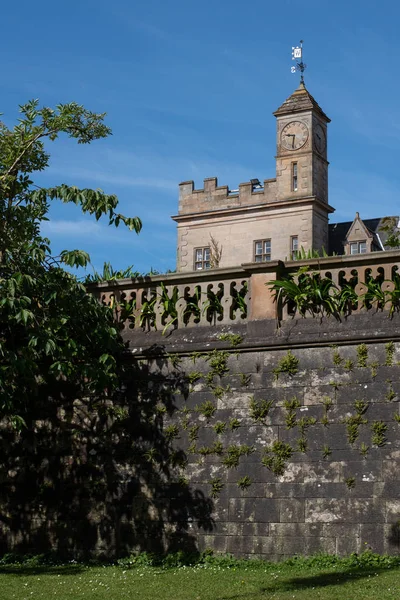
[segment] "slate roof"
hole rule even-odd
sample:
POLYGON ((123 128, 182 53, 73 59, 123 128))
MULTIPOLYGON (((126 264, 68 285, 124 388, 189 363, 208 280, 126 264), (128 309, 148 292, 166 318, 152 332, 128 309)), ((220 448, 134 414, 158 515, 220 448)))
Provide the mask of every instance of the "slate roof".
POLYGON ((294 113, 309 110, 313 110, 319 114, 328 124, 330 121, 329 117, 326 115, 313 97, 305 87, 304 83, 300 83, 299 87, 295 90, 291 96, 287 98, 283 104, 273 113, 275 116, 294 113))
MULTIPOLYGON (((344 252, 343 243, 350 228, 353 222, 353 221, 329 224, 329 254, 335 253, 341 256, 344 252)), ((373 243, 377 250, 382 250, 382 244, 386 250, 392 249, 384 245, 388 236, 387 232, 381 231, 380 228, 382 224, 383 217, 380 217, 372 219, 362 219, 362 221, 373 236, 373 243)), ((391 217, 397 220, 395 221, 399 223, 400 217, 395 216, 391 217)))

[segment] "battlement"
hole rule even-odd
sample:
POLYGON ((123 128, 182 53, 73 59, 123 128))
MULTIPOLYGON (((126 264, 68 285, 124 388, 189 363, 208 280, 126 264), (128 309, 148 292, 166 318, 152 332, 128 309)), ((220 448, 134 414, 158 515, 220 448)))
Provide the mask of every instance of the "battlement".
POLYGON ((240 184, 238 190, 230 190, 228 186, 218 186, 218 181, 216 177, 204 179, 204 187, 200 189, 194 189, 194 181, 186 181, 179 184, 179 215, 221 210, 273 203, 276 199, 276 179, 267 179, 262 183, 256 179, 240 184))

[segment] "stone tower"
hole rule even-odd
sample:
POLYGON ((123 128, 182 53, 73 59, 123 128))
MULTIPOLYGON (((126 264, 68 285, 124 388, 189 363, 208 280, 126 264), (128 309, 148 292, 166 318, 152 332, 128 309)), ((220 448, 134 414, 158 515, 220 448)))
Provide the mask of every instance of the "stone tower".
MULTIPOLYGON (((320 211, 324 213, 324 204, 328 213, 333 211, 328 205, 328 174, 327 147, 327 125, 330 120, 306 88, 302 81, 299 86, 289 98, 273 113, 277 120, 276 191, 277 200, 281 201, 305 199, 315 201, 320 207, 320 211)), ((313 247, 319 249, 323 246, 328 249, 327 227, 318 233, 314 227, 313 247)))
POLYGON ((277 122, 276 178, 261 181, 255 179, 239 184, 239 189, 231 190, 226 186, 220 186, 215 177, 205 179, 203 188, 195 190, 193 181, 186 181, 180 184, 179 213, 173 217, 178 226, 178 271, 202 270, 216 267, 212 260, 212 243, 216 242, 222 252, 217 267, 232 267, 247 263, 292 259, 302 247, 306 251, 328 249, 328 215, 335 210, 328 203, 327 124, 331 121, 301 82, 292 95, 274 112, 277 122))

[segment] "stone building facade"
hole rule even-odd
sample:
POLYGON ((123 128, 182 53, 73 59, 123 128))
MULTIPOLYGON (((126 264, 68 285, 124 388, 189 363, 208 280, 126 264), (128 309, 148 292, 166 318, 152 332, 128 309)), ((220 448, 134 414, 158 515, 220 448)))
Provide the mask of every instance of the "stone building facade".
POLYGON ((179 185, 179 213, 173 217, 177 224, 178 245, 177 252, 177 271, 184 272, 219 267, 223 268, 237 266, 244 263, 263 262, 274 260, 291 260, 301 248, 306 252, 313 250, 339 254, 356 254, 384 250, 384 242, 378 232, 381 219, 370 219, 368 223, 361 220, 358 213, 353 223, 328 225, 329 216, 335 209, 328 203, 328 162, 327 157, 328 125, 330 120, 306 88, 303 82, 274 113, 276 120, 276 178, 262 181, 256 179, 240 184, 238 190, 231 190, 226 186, 219 186, 216 177, 205 179, 203 189, 194 189, 194 181, 185 181, 179 185))

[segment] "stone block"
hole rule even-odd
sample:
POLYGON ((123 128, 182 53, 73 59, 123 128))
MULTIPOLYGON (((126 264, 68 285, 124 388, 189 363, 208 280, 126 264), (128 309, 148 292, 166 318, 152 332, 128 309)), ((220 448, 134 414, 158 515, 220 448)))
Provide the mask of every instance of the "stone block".
POLYGON ((280 499, 280 523, 300 523, 304 522, 305 518, 305 501, 301 499, 289 498, 291 499, 280 499))

